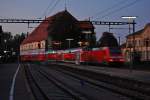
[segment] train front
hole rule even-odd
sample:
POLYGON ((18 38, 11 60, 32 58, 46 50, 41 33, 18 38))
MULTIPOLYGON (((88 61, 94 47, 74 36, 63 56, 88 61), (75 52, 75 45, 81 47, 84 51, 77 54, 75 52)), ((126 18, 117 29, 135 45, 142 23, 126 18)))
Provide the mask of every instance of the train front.
POLYGON ((120 48, 118 47, 109 47, 108 50, 108 59, 107 60, 109 64, 124 64, 125 61, 122 53, 120 48))

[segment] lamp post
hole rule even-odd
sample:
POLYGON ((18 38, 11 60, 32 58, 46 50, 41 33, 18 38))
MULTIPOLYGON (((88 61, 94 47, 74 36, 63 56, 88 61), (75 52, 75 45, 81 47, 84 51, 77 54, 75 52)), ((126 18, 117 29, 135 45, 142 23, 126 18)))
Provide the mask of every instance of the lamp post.
POLYGON ((69 38, 65 39, 68 41, 69 41, 69 48, 70 50, 71 41, 75 39, 69 38))
POLYGON ((80 47, 82 46, 82 42, 80 40, 78 43, 80 47))
POLYGON ((133 34, 135 31, 135 20, 134 19, 138 18, 135 16, 123 16, 120 18, 127 19, 128 19, 129 25, 129 34, 131 34, 131 23, 133 25, 132 30, 133 28, 133 34))
MULTIPOLYGON (((129 24, 128 22, 129 26, 129 34, 131 34, 131 23, 133 26, 132 25, 133 33, 135 32, 135 23, 134 19, 138 18, 135 16, 122 16, 121 18, 126 19, 128 19, 129 24)), ((134 55, 132 57, 131 50, 131 46, 130 48, 130 54, 129 52, 130 56, 130 71, 132 71, 132 70, 133 64, 132 66, 133 60, 132 62, 134 55)), ((133 40, 132 44, 133 50, 133 55, 134 53, 134 45, 135 47, 134 41, 134 37, 133 35, 133 39, 132 42, 133 40)))
POLYGON ((4 39, 5 47, 4 45, 5 51, 4 49, 5 58, 5 62, 7 62, 7 41, 8 40, 4 39))
POLYGON ((147 63, 149 59, 149 53, 148 49, 149 45, 149 41, 148 37, 145 41, 146 49, 146 59, 147 63))
POLYGON ((61 49, 61 42, 54 42, 55 45, 60 49, 61 49))
POLYGON ((5 45, 5 49, 7 50, 7 40, 5 39, 4 41, 5 45))

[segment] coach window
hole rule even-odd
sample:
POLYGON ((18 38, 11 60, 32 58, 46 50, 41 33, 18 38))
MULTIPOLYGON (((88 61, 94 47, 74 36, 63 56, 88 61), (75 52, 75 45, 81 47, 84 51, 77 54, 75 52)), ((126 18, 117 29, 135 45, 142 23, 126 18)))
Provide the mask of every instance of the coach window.
POLYGON ((31 49, 31 44, 29 44, 29 49, 31 49))
POLYGON ((41 46, 40 43, 38 43, 38 47, 40 50, 41 46))
POLYGON ((35 49, 35 43, 31 44, 33 45, 33 49, 35 49))
POLYGON ((44 48, 44 42, 42 42, 41 47, 44 48))
POLYGON ((34 49, 36 49, 36 43, 34 43, 34 49))

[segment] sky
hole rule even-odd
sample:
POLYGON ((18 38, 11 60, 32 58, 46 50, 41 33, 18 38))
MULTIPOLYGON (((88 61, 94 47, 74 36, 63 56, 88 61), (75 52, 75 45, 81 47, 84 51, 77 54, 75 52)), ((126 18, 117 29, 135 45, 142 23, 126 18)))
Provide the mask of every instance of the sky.
MULTIPOLYGON (((19 19, 37 19, 42 18, 42 19, 46 16, 51 16, 56 13, 64 10, 66 5, 67 10, 76 18, 79 20, 88 20, 90 17, 90 20, 103 21, 128 21, 128 19, 122 19, 121 16, 138 16, 135 20, 136 24, 135 30, 137 31, 143 28, 146 24, 150 22, 150 14, 149 12, 150 8, 149 3, 150 5, 150 0, 0 0, 0 17, 1 19, 5 18, 9 18, 14 19, 12 18, 19 19)), ((33 28, 32 29, 27 27, 27 24, 8 24, 0 23, 3 27, 4 32, 5 31, 10 32, 15 35, 16 34, 31 32, 35 29, 33 28)), ((120 37, 122 42, 126 41, 125 40, 125 36, 129 34, 128 26, 126 25, 124 26, 111 26, 114 28, 126 28, 124 29, 112 29, 109 31, 113 33, 117 37, 116 38, 120 37)), ((104 26, 98 25, 100 26, 95 26, 95 29, 97 40, 100 38, 103 32, 108 31, 108 26, 104 26)), ((30 27, 36 27, 39 24, 30 24, 30 27)))

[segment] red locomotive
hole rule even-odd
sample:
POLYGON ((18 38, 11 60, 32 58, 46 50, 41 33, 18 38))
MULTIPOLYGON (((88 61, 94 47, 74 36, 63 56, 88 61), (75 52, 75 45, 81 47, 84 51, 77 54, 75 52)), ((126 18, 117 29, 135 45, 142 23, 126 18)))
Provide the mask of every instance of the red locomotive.
POLYGON ((124 63, 124 59, 122 53, 121 54, 121 49, 116 47, 101 47, 99 48, 92 48, 89 50, 88 50, 85 48, 78 48, 63 50, 53 50, 46 52, 42 54, 41 53, 37 54, 30 54, 22 55, 21 58, 22 61, 54 61, 69 62, 77 64, 83 63, 87 63, 102 64, 100 63, 107 64, 122 64, 124 63))
POLYGON ((83 63, 94 63, 101 64, 99 63, 110 64, 114 64, 118 63, 122 64, 124 63, 124 59, 122 54, 120 48, 114 47, 115 48, 111 47, 102 47, 100 48, 91 48, 91 50, 83 49, 85 48, 80 48, 70 49, 62 51, 63 50, 57 51, 52 51, 56 53, 53 53, 51 52, 47 54, 48 56, 47 60, 53 60, 58 61, 69 62, 78 64, 83 63))
POLYGON ((88 21, 79 21, 74 17, 66 10, 65 10, 47 18, 42 22, 40 24, 32 33, 28 35, 28 37, 24 39, 20 46, 20 51, 21 61, 41 61, 39 62, 46 61, 55 61, 70 62, 78 64, 83 63, 103 63, 107 64, 116 63, 124 63, 124 60, 120 50, 119 45, 117 42, 117 40, 113 35, 113 33, 105 32, 104 32, 102 36, 98 42, 96 42, 96 38, 93 25, 92 22, 88 21), (92 48, 90 47, 95 47, 97 46, 99 48, 92 48), (82 42, 80 45, 77 43, 82 42), (91 48, 87 49, 87 46, 91 48), (66 49, 68 48, 74 48, 72 49, 66 49))

